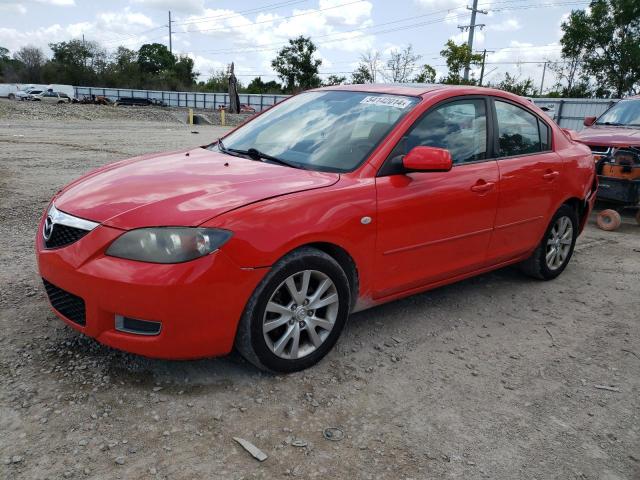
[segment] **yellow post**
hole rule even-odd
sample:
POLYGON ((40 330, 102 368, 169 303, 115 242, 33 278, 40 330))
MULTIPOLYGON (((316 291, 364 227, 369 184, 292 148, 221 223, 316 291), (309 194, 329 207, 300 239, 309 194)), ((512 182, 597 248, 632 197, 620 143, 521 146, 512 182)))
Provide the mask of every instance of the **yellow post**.
POLYGON ((189 126, 193 126, 193 109, 191 108, 189 108, 188 114, 189 122, 189 126))
POLYGON ((220 111, 221 121, 221 125, 223 126, 227 125, 225 123, 225 109, 221 109, 220 111))

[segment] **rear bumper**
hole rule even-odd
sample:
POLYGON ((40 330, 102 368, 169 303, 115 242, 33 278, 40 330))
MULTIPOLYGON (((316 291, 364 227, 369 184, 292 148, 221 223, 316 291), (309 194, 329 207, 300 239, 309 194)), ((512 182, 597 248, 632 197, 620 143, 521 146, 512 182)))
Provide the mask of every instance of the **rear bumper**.
POLYGON ((150 357, 170 359, 186 359, 225 355, 232 349, 238 322, 248 299, 265 273, 265 269, 242 269, 221 251, 187 263, 168 265, 143 263, 105 256, 104 251, 113 240, 122 234, 121 230, 100 226, 73 244, 59 249, 45 250, 40 234, 36 242, 36 251, 39 270, 43 279, 61 289, 82 299, 85 305, 85 325, 80 325, 53 308, 54 312, 71 327, 110 347, 150 357), (116 330, 117 316, 162 323, 158 335, 142 335, 116 330))

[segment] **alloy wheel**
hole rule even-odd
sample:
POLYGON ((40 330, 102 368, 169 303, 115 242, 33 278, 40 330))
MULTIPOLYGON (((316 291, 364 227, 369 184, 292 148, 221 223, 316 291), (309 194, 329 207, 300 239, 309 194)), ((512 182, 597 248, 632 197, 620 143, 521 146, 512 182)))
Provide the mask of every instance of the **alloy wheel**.
POLYGON ((566 216, 560 216, 555 222, 549 234, 547 241, 545 256, 547 266, 551 271, 556 270, 564 264, 570 253, 573 240, 573 226, 570 218, 566 216))
POLYGON ((340 299, 335 284, 328 275, 316 270, 305 270, 290 275, 275 289, 266 306, 263 318, 263 335, 269 349, 278 357, 286 359, 297 359, 307 356, 319 348, 329 336, 335 324, 338 315, 340 299))

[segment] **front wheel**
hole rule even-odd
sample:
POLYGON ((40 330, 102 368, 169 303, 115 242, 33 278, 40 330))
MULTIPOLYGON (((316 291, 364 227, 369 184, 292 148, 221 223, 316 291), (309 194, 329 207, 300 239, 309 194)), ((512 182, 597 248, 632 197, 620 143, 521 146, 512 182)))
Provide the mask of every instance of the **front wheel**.
POLYGON ((292 372, 306 369, 321 360, 335 344, 343 328, 349 313, 351 299, 348 278, 337 261, 326 253, 312 248, 303 248, 293 252, 277 262, 255 290, 245 307, 236 338, 236 348, 245 358, 259 368, 277 372, 292 372))
POLYGON ((562 205, 553 217, 540 243, 531 256, 520 265, 522 271, 528 275, 543 280, 551 280, 560 275, 566 267, 573 253, 578 233, 578 222, 576 211, 567 205, 562 205))

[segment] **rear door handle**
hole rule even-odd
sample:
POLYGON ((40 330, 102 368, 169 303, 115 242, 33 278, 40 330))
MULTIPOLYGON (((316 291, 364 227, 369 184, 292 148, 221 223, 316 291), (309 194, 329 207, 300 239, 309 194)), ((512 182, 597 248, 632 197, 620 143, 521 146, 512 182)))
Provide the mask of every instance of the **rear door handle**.
POLYGON ((556 171, 547 171, 544 175, 543 173, 543 178, 546 180, 553 180, 559 176, 560 172, 556 171))
POLYGON ((492 182, 486 182, 482 180, 480 180, 480 181, 471 187, 471 191, 478 193, 485 193, 492 189, 496 183, 492 182))

